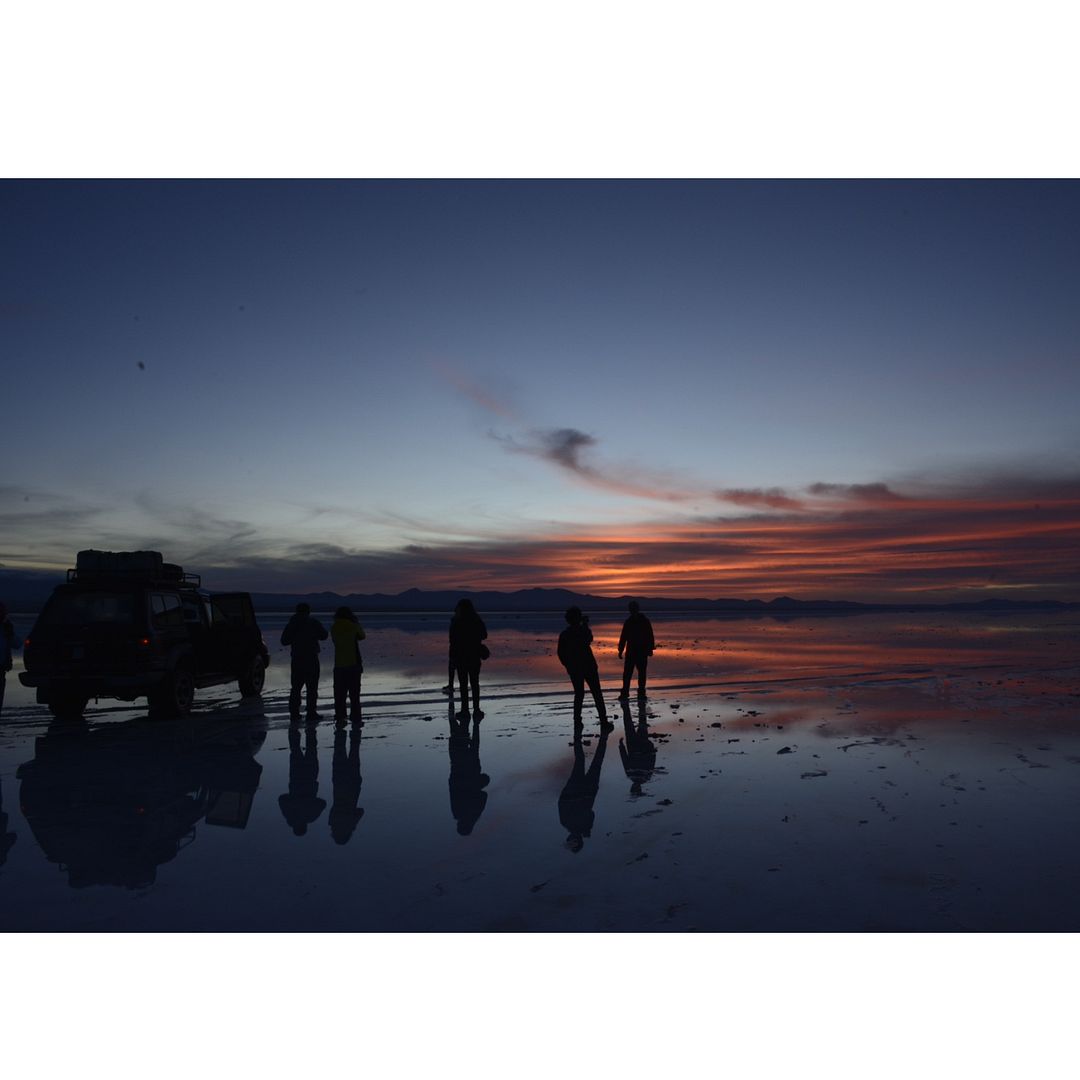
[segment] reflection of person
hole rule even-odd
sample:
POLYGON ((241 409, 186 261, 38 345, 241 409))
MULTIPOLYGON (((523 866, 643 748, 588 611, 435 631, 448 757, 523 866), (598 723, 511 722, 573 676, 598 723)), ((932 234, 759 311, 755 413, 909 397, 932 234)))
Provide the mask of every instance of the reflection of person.
POLYGON ((597 663, 591 649, 593 636, 588 624, 588 617, 583 615, 579 607, 571 606, 564 615, 568 625, 561 633, 558 640, 557 655, 569 675, 574 691, 573 716, 575 729, 582 727, 582 711, 585 685, 589 685, 598 713, 601 726, 609 731, 612 726, 608 722, 600 684, 597 663))
POLYGON ((595 819, 593 805, 598 792, 600 776, 610 724, 601 731, 593 758, 587 772, 585 768, 585 756, 581 736, 576 736, 573 743, 574 762, 571 774, 559 797, 558 808, 560 822, 568 832, 566 844, 569 849, 576 853, 582 849, 585 837, 590 836, 595 819))
POLYGON ((346 718, 346 700, 349 705, 349 716, 354 724, 361 723, 360 695, 363 666, 359 643, 367 636, 349 606, 342 606, 337 609, 330 633, 335 648, 334 675, 335 720, 343 722, 346 718))
POLYGON ((333 800, 328 816, 331 835, 335 842, 342 845, 348 842, 364 813, 363 809, 357 807, 362 784, 360 764, 360 749, 361 735, 358 725, 353 725, 348 733, 348 748, 346 752, 346 732, 343 726, 338 727, 335 732, 332 766, 333 800))
POLYGON ((7 606, 0 601, 0 712, 2 712, 4 698, 6 675, 13 668, 13 652, 19 649, 22 643, 15 633, 13 625, 8 617, 7 606))
POLYGON ((636 667, 638 676, 638 699, 646 698, 646 677, 648 658, 654 653, 655 643, 652 625, 649 619, 640 612, 640 607, 637 601, 631 601, 628 606, 630 614, 624 623, 618 645, 618 655, 621 660, 625 652, 623 679, 620 701, 628 699, 632 673, 636 667))
POLYGON ((489 776, 482 771, 479 755, 480 737, 480 727, 474 724, 471 739, 468 721, 457 722, 451 715, 449 743, 450 772, 448 781, 451 811, 457 822, 457 832, 462 835, 470 835, 486 804, 489 795, 484 789, 490 782, 489 776))
POLYGON ((310 604, 298 603, 295 612, 282 632, 280 643, 291 647, 291 688, 289 701, 290 715, 299 716, 302 689, 306 688, 307 700, 307 714, 309 718, 317 716, 318 685, 320 674, 319 654, 320 650, 319 642, 328 638, 328 632, 322 624, 311 616, 310 604))
POLYGON ((631 782, 631 793, 635 795, 642 794, 642 785, 650 780, 655 769, 656 747, 649 737, 645 707, 640 704, 639 709, 638 725, 635 729, 629 705, 625 701, 622 705, 625 739, 620 739, 619 750, 624 769, 631 782))
POLYGON ((2 789, 0 789, 0 867, 2 867, 6 861, 8 853, 16 841, 16 833, 7 831, 8 815, 2 811, 2 789))
POLYGON ((482 660, 487 655, 487 647, 482 644, 487 635, 486 626, 467 597, 458 601, 449 627, 449 641, 450 653, 460 686, 461 709, 458 715, 462 719, 469 719, 469 686, 472 691, 473 719, 480 720, 484 715, 480 708, 479 677, 482 660))
POLYGON ((296 836, 305 835, 308 825, 316 821, 326 807, 326 801, 318 797, 318 778, 319 770, 316 727, 310 724, 306 726, 303 751, 301 747, 299 726, 293 725, 289 727, 289 791, 279 797, 279 807, 296 836))

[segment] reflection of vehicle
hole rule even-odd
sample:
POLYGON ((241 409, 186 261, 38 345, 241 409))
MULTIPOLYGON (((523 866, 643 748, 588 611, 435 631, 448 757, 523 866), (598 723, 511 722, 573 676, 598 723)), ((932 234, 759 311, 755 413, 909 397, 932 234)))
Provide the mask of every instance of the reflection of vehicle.
POLYGON ((196 688, 237 681, 243 696, 261 693, 269 655, 259 631, 249 593, 210 594, 200 589, 198 576, 184 573, 179 566, 163 563, 159 552, 82 552, 65 585, 57 586, 25 642, 23 684, 37 689, 37 701, 48 704, 55 715, 81 712, 91 697, 110 697, 130 701, 145 695, 154 711, 184 714, 190 710, 196 688))
POLYGON ((157 867, 169 861, 194 840, 197 822, 243 828, 247 822, 263 767, 253 759, 265 738, 266 721, 263 715, 244 718, 229 714, 207 714, 179 724, 149 722, 144 718, 91 728, 84 720, 55 721, 47 734, 36 741, 35 759, 20 766, 16 774, 21 782, 19 797, 23 815, 45 856, 65 870, 71 887, 103 884, 137 888, 154 883, 157 867))

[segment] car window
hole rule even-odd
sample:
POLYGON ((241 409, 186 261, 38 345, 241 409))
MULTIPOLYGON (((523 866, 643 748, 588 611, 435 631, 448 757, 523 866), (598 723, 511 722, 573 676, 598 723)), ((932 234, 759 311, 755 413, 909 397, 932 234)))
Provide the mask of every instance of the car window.
POLYGON ((153 594, 151 600, 153 613, 152 618, 155 629, 164 630, 182 628, 185 620, 184 612, 179 597, 175 594, 153 594))
POLYGON ((134 594, 125 592, 61 592, 55 594, 42 615, 43 620, 48 624, 62 626, 71 626, 91 624, 113 624, 133 623, 135 619, 134 594))

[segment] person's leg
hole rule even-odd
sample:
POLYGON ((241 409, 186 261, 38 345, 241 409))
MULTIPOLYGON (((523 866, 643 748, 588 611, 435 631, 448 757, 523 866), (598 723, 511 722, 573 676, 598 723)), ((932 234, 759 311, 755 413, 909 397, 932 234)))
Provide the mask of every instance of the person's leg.
POLYGON ((470 670, 470 681, 472 689, 473 701, 473 713, 475 718, 481 718, 483 714, 480 709, 480 702, 479 679, 480 667, 476 666, 470 670))
POLYGON ((304 682, 304 667, 294 658, 291 663, 290 676, 290 687, 289 708, 291 713, 298 714, 300 710, 301 700, 301 693, 304 682))
POLYGON ((352 672, 348 690, 349 694, 350 712, 351 719, 355 722, 359 720, 361 715, 360 700, 362 672, 358 665, 352 672))
POLYGON ((585 677, 594 700, 599 716, 600 722, 605 725, 607 721, 606 707, 603 700, 598 671, 597 669, 592 669, 585 677))
POLYGON ((310 663, 306 679, 307 699, 307 712, 308 716, 314 716, 317 712, 318 688, 320 677, 320 665, 317 659, 310 663))
POLYGON ((348 680, 348 669, 335 666, 333 670, 333 687, 335 720, 344 720, 346 716, 346 703, 348 680))
POLYGON ((646 684, 648 660, 647 653, 636 659, 636 663, 638 675, 638 697, 643 699, 646 695, 646 684))
POLYGON ((572 685, 574 693, 573 706, 573 717, 575 725, 580 725, 582 721, 582 711, 584 696, 585 683, 583 674, 576 672, 571 672, 569 675, 572 685))
POLYGON ((620 698, 628 698, 631 678, 634 665, 634 661, 632 652, 627 650, 625 654, 623 673, 623 680, 620 698))
POLYGON ((468 693, 468 673, 464 667, 457 667, 456 672, 460 690, 460 699, 461 703, 460 708, 461 713, 468 715, 469 708, 468 693))

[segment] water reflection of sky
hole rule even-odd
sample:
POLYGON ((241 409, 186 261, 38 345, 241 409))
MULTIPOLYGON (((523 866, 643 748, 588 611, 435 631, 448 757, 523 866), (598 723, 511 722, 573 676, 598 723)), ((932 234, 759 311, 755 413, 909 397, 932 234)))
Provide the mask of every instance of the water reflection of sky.
MULTIPOLYGON (((480 727, 454 724, 440 689, 446 677, 445 620, 366 619, 363 729, 288 728, 287 657, 277 651, 262 701, 245 701, 227 687, 203 691, 191 719, 150 721, 141 708, 114 702, 91 705, 84 723, 58 724, 11 685, 0 729, 0 927, 7 929, 1076 929, 1072 901, 1080 878, 1073 840, 1080 818, 1075 789, 1080 760, 1075 621, 1057 616, 1041 626, 952 616, 920 624, 907 617, 793 621, 659 620, 649 706, 621 711, 615 702, 617 623, 597 623, 597 648, 615 728, 604 740, 587 710, 584 742, 572 746, 569 685, 553 657, 556 619, 490 619, 492 659, 483 669, 486 717, 480 727)), ((263 619, 265 638, 275 644, 283 620, 263 619)))

